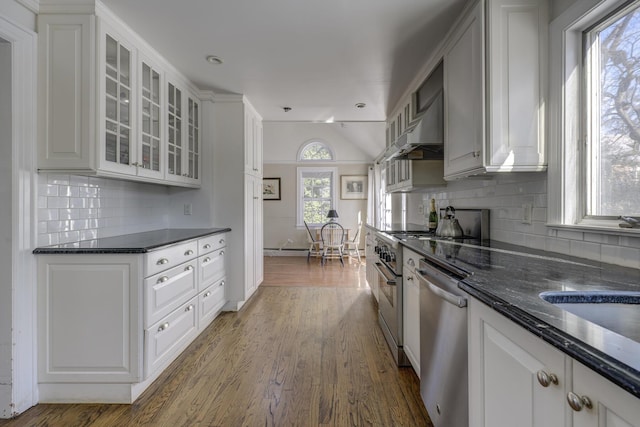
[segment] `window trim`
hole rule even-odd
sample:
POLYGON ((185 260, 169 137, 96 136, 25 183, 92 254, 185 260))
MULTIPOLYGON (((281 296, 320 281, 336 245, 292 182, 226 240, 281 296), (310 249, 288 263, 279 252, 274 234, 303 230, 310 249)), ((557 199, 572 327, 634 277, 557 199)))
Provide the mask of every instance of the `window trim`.
POLYGON ((640 230, 621 229, 617 219, 585 218, 586 166, 584 162, 589 154, 586 149, 585 120, 584 107, 586 102, 584 95, 586 81, 584 77, 585 63, 583 32, 615 11, 626 4, 629 0, 581 0, 574 3, 550 24, 550 56, 549 129, 548 192, 547 226, 558 229, 574 228, 612 234, 640 234, 640 230))
POLYGON ((333 148, 329 144, 322 140, 317 138, 312 139, 308 140, 302 144, 298 150, 297 157, 298 161, 307 163, 312 162, 335 162, 336 157, 333 148), (311 144, 321 144, 329 151, 331 155, 331 159, 307 159, 301 158, 304 152, 311 144))
POLYGON ((297 178, 296 182, 297 190, 296 223, 297 227, 304 227, 303 208, 303 200, 304 198, 302 182, 302 177, 305 172, 330 172, 332 175, 332 187, 331 208, 337 210, 338 192, 338 167, 327 167, 319 166, 315 167, 309 166, 307 167, 297 167, 297 172, 296 174, 297 178))

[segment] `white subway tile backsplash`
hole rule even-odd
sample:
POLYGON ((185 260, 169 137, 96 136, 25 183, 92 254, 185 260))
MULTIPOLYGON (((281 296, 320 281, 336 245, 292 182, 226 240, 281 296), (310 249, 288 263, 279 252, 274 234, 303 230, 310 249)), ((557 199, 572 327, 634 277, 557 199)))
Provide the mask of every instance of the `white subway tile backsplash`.
POLYGON ((611 263, 636 268, 640 268, 640 249, 619 246, 601 245, 601 258, 602 262, 611 263))
POLYGON ((168 189, 162 186, 101 178, 60 174, 52 174, 40 173, 38 177, 38 245, 50 245, 151 230, 165 228, 168 224, 168 189))
POLYGON ((581 241, 575 240, 571 240, 571 250, 570 254, 574 256, 581 257, 593 260, 600 261, 601 257, 601 245, 599 244, 581 241))

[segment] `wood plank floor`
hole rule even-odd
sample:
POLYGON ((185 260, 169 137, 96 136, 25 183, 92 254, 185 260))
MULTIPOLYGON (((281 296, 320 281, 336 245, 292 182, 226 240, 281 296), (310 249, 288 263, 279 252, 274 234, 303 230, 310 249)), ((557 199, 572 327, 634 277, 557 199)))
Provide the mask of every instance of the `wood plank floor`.
POLYGON ((316 262, 307 263, 304 257, 265 257, 265 281, 248 303, 237 313, 225 313, 218 317, 133 405, 74 404, 62 405, 40 404, 11 420, 0 420, 2 426, 302 426, 432 426, 419 394, 419 381, 411 368, 396 368, 377 322, 377 311, 365 282, 363 265, 334 263, 323 268, 316 262))

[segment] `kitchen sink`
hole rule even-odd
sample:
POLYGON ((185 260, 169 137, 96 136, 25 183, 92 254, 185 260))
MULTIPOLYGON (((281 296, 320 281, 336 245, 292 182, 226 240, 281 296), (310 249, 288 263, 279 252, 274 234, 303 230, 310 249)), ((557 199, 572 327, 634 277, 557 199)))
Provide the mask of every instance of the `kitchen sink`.
POLYGON ((581 318, 636 341, 640 343, 640 334, 638 326, 640 322, 640 292, 616 291, 557 291, 555 292, 544 292, 540 294, 540 298, 556 306, 581 318))

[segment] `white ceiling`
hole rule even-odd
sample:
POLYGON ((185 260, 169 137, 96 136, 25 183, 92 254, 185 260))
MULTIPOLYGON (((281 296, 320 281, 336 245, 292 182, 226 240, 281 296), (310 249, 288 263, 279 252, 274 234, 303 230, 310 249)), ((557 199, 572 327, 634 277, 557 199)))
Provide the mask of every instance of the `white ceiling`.
POLYGON ((344 122, 383 121, 435 47, 439 43, 467 0, 140 0, 103 0, 103 3, 175 65, 201 89, 210 89, 217 93, 238 93, 246 96, 266 121, 333 121, 344 122), (205 57, 210 54, 220 56, 225 63, 215 66, 206 62, 205 57), (355 103, 366 102, 366 109, 357 109, 355 103), (293 108, 287 114, 282 110, 284 106, 293 108))

